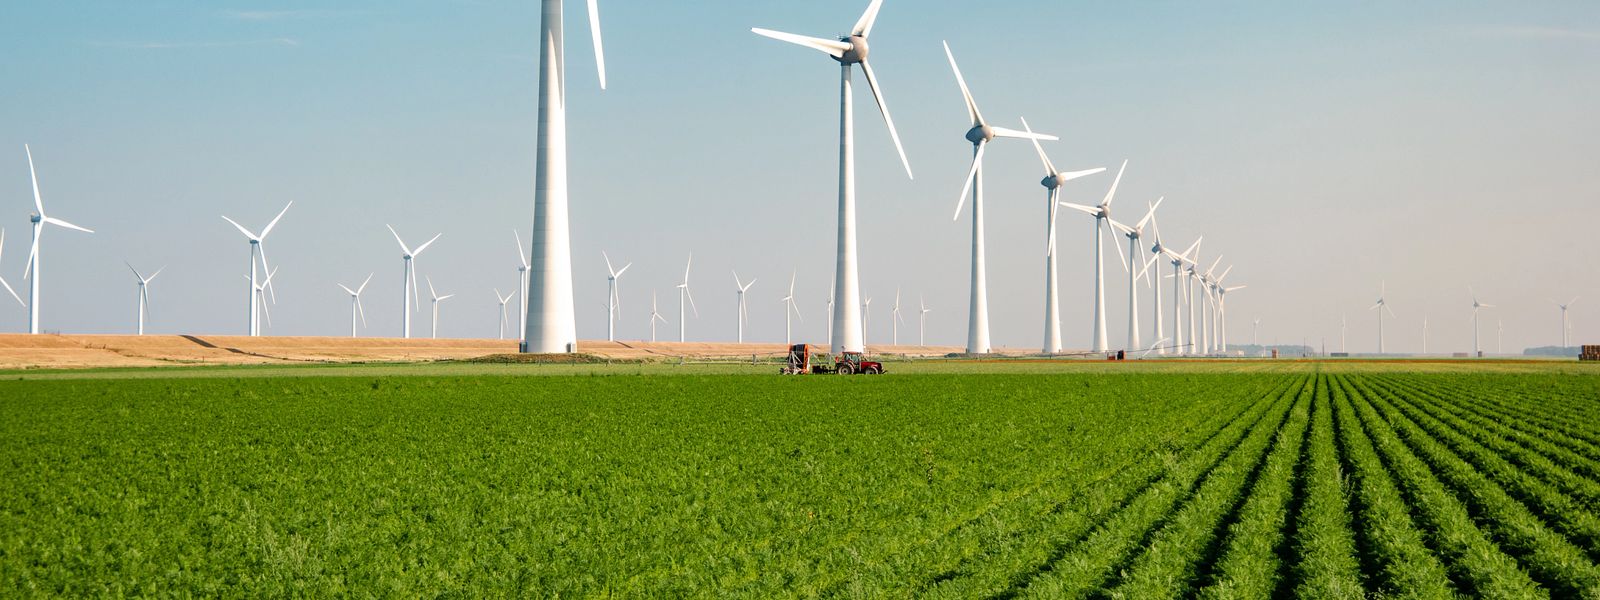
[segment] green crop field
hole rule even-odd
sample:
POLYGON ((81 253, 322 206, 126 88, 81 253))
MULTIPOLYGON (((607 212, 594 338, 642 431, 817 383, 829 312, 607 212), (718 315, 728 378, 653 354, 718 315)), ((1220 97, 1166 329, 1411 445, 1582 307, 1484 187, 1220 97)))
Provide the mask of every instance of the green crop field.
POLYGON ((1569 363, 1472 364, 1239 362, 1218 364, 946 363, 894 363, 882 377, 776 376, 766 366, 574 365, 449 365, 5 373, 0 382, 0 596, 611 596, 1118 597, 1600 597, 1600 369, 1569 363))

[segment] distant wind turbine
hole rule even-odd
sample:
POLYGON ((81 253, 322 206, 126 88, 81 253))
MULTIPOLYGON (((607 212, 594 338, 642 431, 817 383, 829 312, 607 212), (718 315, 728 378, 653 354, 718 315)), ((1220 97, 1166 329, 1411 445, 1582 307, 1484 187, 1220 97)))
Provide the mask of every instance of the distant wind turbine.
POLYGON ((870 296, 865 299, 862 308, 862 317, 863 321, 862 326, 863 336, 862 338, 863 346, 869 342, 868 337, 870 334, 870 306, 873 300, 870 296))
POLYGON ((686 268, 682 282, 676 286, 679 291, 680 318, 679 322, 680 326, 680 342, 686 342, 686 329, 685 325, 687 317, 685 309, 685 300, 687 297, 688 307, 693 309, 695 317, 698 318, 698 311, 695 305, 692 297, 692 293, 689 288, 689 276, 692 265, 692 252, 686 263, 686 268))
MULTIPOLYGON (((267 325, 271 326, 270 311, 265 298, 266 294, 265 290, 269 287, 278 268, 273 268, 267 272, 266 278, 258 283, 252 283, 252 290, 255 300, 255 304, 259 305, 263 316, 267 325)), ((248 280, 250 276, 242 276, 248 280)))
POLYGON ((901 316, 900 297, 900 289, 896 288, 895 302, 892 309, 892 317, 891 321, 892 327, 892 345, 898 346, 898 327, 903 321, 901 316))
POLYGON ((1579 297, 1574 297, 1565 304, 1555 303, 1559 307, 1561 319, 1561 343, 1563 349, 1570 347, 1569 336, 1571 329, 1568 317, 1568 311, 1579 299, 1579 297))
POLYGON ((505 330, 508 319, 507 312, 507 304, 514 296, 513 294, 501 295, 497 288, 494 288, 494 292, 498 300, 500 309, 499 322, 497 330, 498 339, 504 339, 505 335, 505 330))
POLYGON ((29 164, 36 210, 31 216, 33 239, 23 277, 30 280, 29 317, 29 334, 40 334, 40 281, 41 270, 40 241, 45 223, 93 234, 91 230, 45 214, 37 176, 31 154, 31 148, 24 144, 29 164))
POLYGON ((667 322, 658 311, 657 306, 657 299, 656 292, 653 288, 652 293, 652 301, 650 317, 650 340, 652 343, 656 342, 656 322, 666 323, 667 322))
MULTIPOLYGON (((411 315, 414 309, 413 302, 420 304, 415 276, 414 259, 443 234, 438 234, 414 250, 408 247, 391 225, 386 225, 402 249, 404 265, 402 293, 403 299, 402 322, 402 338, 411 338, 411 315)), ((435 301, 435 313, 437 304, 435 301)))
POLYGON ((750 287, 754 285, 757 279, 752 279, 748 284, 742 283, 736 271, 731 272, 735 280, 737 292, 737 342, 742 344, 744 341, 744 330, 748 320, 748 315, 746 301, 746 293, 750 287))
POLYGON ((786 345, 792 345, 792 337, 791 316, 799 319, 803 324, 803 317, 800 313, 797 302, 795 300, 795 283, 797 272, 791 275, 791 283, 788 290, 788 294, 780 300, 786 305, 784 310, 785 316, 786 345))
POLYGON ((989 141, 998 138, 1010 138, 1055 141, 1055 136, 991 126, 983 117, 946 42, 944 48, 964 100, 969 116, 970 125, 963 137, 973 145, 973 159, 965 180, 952 220, 958 220, 969 191, 972 195, 972 231, 971 288, 967 352, 977 354, 991 352, 987 303, 987 289, 983 184, 983 160, 989 141))
MULTIPOLYGON (((1049 159, 1038 139, 1030 139, 1046 171, 1041 183, 1047 190, 1047 231, 1045 305, 1045 326, 1043 352, 1047 354, 1060 353, 1062 349, 1060 327, 1056 257, 1057 237, 1056 228, 1060 189, 1067 181, 1106 171, 1104 167, 1077 171, 1063 172, 1058 170, 1049 159)), ((1022 119, 1024 131, 1029 134, 1033 133, 1026 120, 1022 119)))
POLYGON ((925 300, 919 295, 919 303, 920 307, 919 318, 919 346, 925 346, 925 330, 927 314, 933 310, 925 305, 925 300))
POLYGON ((1378 310, 1378 354, 1385 354, 1383 325, 1385 311, 1392 317, 1395 315, 1386 302, 1386 282, 1381 286, 1380 295, 1377 301, 1369 310, 1378 310))
POLYGON ((431 283, 431 278, 427 278, 427 283, 430 289, 430 294, 432 301, 431 336, 432 339, 437 339, 437 328, 439 317, 439 305, 442 301, 453 297, 455 294, 449 294, 442 296, 438 295, 434 287, 431 283))
POLYGON ((830 311, 829 345, 833 353, 863 350, 862 324, 855 313, 859 296, 859 283, 856 234, 854 125, 853 116, 853 67, 860 65, 909 179, 911 170, 876 77, 868 60, 869 48, 868 39, 882 5, 882 0, 873 0, 847 35, 835 40, 809 37, 757 28, 751 30, 756 34, 820 51, 829 55, 841 65, 840 94, 840 177, 837 248, 833 300, 837 300, 841 308, 837 313, 830 311))
POLYGON ((609 260, 609 256, 603 251, 603 255, 608 271, 608 298, 606 304, 608 317, 607 332, 608 341, 616 341, 615 328, 616 320, 620 313, 620 299, 617 280, 631 267, 631 262, 620 269, 615 269, 609 260))
POLYGON ((1137 283, 1140 277, 1146 273, 1138 266, 1145 263, 1142 259, 1144 249, 1139 243, 1145 228, 1154 217, 1156 210, 1164 200, 1162 196, 1154 204, 1150 205, 1144 217, 1131 226, 1119 223, 1114 220, 1108 220, 1112 227, 1122 233, 1128 240, 1129 248, 1124 267, 1129 276, 1129 292, 1127 350, 1132 351, 1141 348, 1140 337, 1140 327, 1138 319, 1138 304, 1137 283))
POLYGON ((1483 308, 1493 308, 1493 305, 1480 302, 1471 286, 1469 286, 1469 294, 1472 299, 1472 306, 1473 336, 1474 350, 1473 354, 1475 357, 1483 355, 1479 342, 1478 311, 1483 308))
MULTIPOLYGON (((156 278, 163 271, 164 267, 158 268, 150 277, 145 277, 129 263, 125 261, 125 263, 138 279, 137 307, 136 311, 137 317, 137 335, 144 335, 149 306, 148 298, 148 284, 156 278)), ((0 234, 0 243, 3 243, 3 234, 0 234)))
MULTIPOLYGON (((1108 192, 1099 205, 1092 207, 1063 202, 1061 205, 1084 213, 1094 217, 1096 230, 1094 234, 1095 252, 1095 284, 1094 289, 1095 305, 1093 319, 1092 352, 1103 353, 1109 350, 1106 316, 1104 274, 1103 235, 1109 229, 1113 237, 1117 231, 1112 224, 1110 209, 1128 161, 1124 160, 1108 192)), ((1113 238, 1113 246, 1121 256, 1120 247, 1113 238)))
POLYGON ((528 253, 524 251, 520 239, 520 232, 514 228, 514 236, 520 265, 518 269, 519 279, 519 285, 516 294, 519 299, 519 307, 517 333, 519 339, 526 335, 526 323, 530 266, 528 262, 528 253))
MULTIPOLYGON (((251 254, 249 262, 249 274, 247 278, 250 282, 248 336, 260 336, 260 323, 258 313, 258 306, 265 298, 257 289, 258 278, 256 267, 258 255, 262 270, 271 272, 263 242, 294 202, 290 201, 266 227, 258 235, 224 215, 223 219, 234 226, 247 237, 251 247, 251 254)), ((260 287, 271 290, 270 283, 263 282, 260 287)), ((275 301, 275 291, 273 297, 275 301)))
POLYGON ((362 328, 366 327, 366 321, 364 315, 364 309, 359 298, 375 273, 369 273, 369 275, 357 288, 353 290, 342 284, 337 284, 340 288, 351 296, 352 303, 351 322, 351 338, 357 337, 357 321, 358 315, 362 328))

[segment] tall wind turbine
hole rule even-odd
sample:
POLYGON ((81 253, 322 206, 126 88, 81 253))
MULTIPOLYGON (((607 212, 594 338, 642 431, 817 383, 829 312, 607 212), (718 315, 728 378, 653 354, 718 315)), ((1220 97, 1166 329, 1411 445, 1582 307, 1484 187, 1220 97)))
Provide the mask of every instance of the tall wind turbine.
POLYGON ((505 328, 508 320, 507 313, 507 303, 515 296, 511 294, 502 296, 496 287, 494 292, 498 300, 500 309, 499 322, 497 329, 497 339, 504 339, 505 333, 505 328))
POLYGON ((756 282, 756 278, 747 284, 741 282, 735 270, 733 276, 735 280, 737 291, 737 341, 742 344, 744 340, 744 329, 748 320, 748 316, 746 302, 746 291, 756 282))
POLYGON ((1215 309, 1215 303, 1213 274, 1223 258, 1220 254, 1214 261, 1212 265, 1204 271, 1197 274, 1199 285, 1199 291, 1204 301, 1200 304, 1201 316, 1199 346, 1200 355, 1210 355, 1214 349, 1215 309))
POLYGON ((650 340, 652 343, 656 342, 656 322, 666 323, 667 322, 658 311, 657 306, 657 299, 656 292, 653 288, 652 293, 652 301, 650 319, 650 328, 651 336, 650 340))
POLYGON ((780 300, 786 305, 784 310, 785 316, 786 345, 792 345, 792 338, 791 315, 795 318, 799 318, 803 324, 803 318, 800 313, 794 297, 795 280, 798 272, 792 273, 790 286, 787 295, 780 300))
POLYGON ((351 296, 352 303, 351 322, 351 338, 357 337, 357 317, 359 316, 360 322, 362 327, 366 327, 366 321, 364 315, 364 309, 359 298, 375 273, 369 273, 369 275, 357 288, 353 290, 342 284, 337 284, 340 288, 351 296))
MULTIPOLYGON (((1046 308, 1043 352, 1047 354, 1062 352, 1060 328, 1056 258, 1057 237, 1056 228, 1060 188, 1065 182, 1081 177, 1106 171, 1104 167, 1077 171, 1063 172, 1056 169, 1043 150, 1037 139, 1031 140, 1046 171, 1041 183, 1047 190, 1047 237, 1045 303, 1046 308)), ((1026 120, 1022 119, 1024 131, 1029 134, 1033 133, 1026 120)))
MULTIPOLYGON (((1101 353, 1109 350, 1105 305, 1103 234, 1109 228, 1114 236, 1116 230, 1111 227, 1110 207, 1127 165, 1126 159, 1122 164, 1107 194, 1098 206, 1092 207, 1064 202, 1060 205, 1094 216, 1096 230, 1094 234, 1095 250, 1095 305, 1093 319, 1092 352, 1101 353)), ((1113 239, 1113 246, 1121 254, 1120 248, 1113 239)))
MULTIPOLYGON (((1174 252, 1163 244, 1158 221, 1152 218, 1152 224, 1156 240, 1151 252, 1170 261, 1173 271, 1172 277, 1173 281, 1172 346, 1177 352, 1184 353, 1184 331, 1182 317, 1183 268, 1203 240, 1203 235, 1182 252, 1174 252)), ((1157 295, 1155 305, 1155 336, 1164 338, 1160 314, 1161 304, 1160 287, 1156 285, 1157 295)), ((1155 351, 1159 354, 1166 354, 1165 348, 1158 347, 1155 351)))
MULTIPOLYGON (((13 297, 22 306, 26 308, 27 305, 10 285, 4 280, 3 276, 0 276, 0 286, 3 286, 13 297)), ((3 228, 0 228, 0 256, 3 256, 4 242, 5 233, 3 228)))
MULTIPOLYGON (((517 332, 526 332, 526 324, 528 300, 528 291, 530 271, 530 266, 528 260, 528 255, 521 244, 520 237, 520 232, 514 229, 514 234, 520 267, 518 268, 519 284, 516 294, 519 299, 519 316, 517 332)), ((518 333, 519 337, 525 333, 518 333)))
POLYGON ((25 143, 32 181, 36 212, 29 216, 32 226, 33 240, 23 277, 30 280, 29 301, 29 334, 40 334, 39 304, 40 300, 40 240, 44 225, 49 224, 90 233, 92 230, 46 215, 42 203, 38 180, 31 155, 31 149, 25 143))
POLYGON ((1129 248, 1125 261, 1125 269, 1129 276, 1129 292, 1127 350, 1132 351, 1142 348, 1139 323, 1137 316, 1138 308, 1137 282, 1144 273, 1140 266, 1146 262, 1142 258, 1144 249, 1139 243, 1145 228, 1153 218, 1158 207, 1165 200, 1162 196, 1153 205, 1149 205, 1147 212, 1138 222, 1130 226, 1108 219, 1112 227, 1127 237, 1129 248))
POLYGON ((919 316, 919 346, 925 346, 925 330, 927 314, 933 310, 927 307, 923 298, 919 296, 919 303, 920 307, 919 316))
POLYGON ((258 235, 224 215, 223 219, 234 226, 247 237, 251 248, 251 255, 249 259, 249 274, 247 278, 250 282, 248 330, 248 336, 260 336, 260 323, 258 313, 258 305, 264 298, 257 288, 270 288, 270 282, 259 282, 256 267, 258 256, 262 270, 272 272, 267 259, 263 242, 294 202, 290 201, 280 212, 258 235))
POLYGON ((876 77, 868 61, 869 48, 868 40, 882 4, 882 0, 873 0, 848 34, 837 40, 815 38, 758 28, 751 29, 756 34, 806 47, 826 53, 841 65, 840 94, 840 170, 837 251, 833 299, 841 310, 831 312, 829 344, 833 353, 863 350, 863 337, 857 307, 860 295, 856 235, 854 131, 853 118, 853 66, 860 65, 908 176, 912 177, 911 170, 876 77))
POLYGON ((973 145, 973 160, 962 189, 952 220, 958 220, 969 191, 972 195, 972 238, 971 293, 969 304, 969 324, 967 352, 975 354, 991 352, 988 326, 986 260, 985 252, 982 169, 984 156, 988 143, 995 138, 1010 138, 1057 141, 1055 136, 990 126, 982 116, 946 41, 944 48, 964 100, 969 116, 970 126, 963 137, 973 145))
POLYGON ((431 278, 427 278, 427 283, 430 289, 430 294, 432 301, 431 338, 436 340, 437 336, 437 328, 439 316, 439 305, 442 301, 453 297, 455 294, 449 294, 442 296, 438 295, 434 287, 431 283, 431 278))
MULTIPOLYGON (((152 281, 163 271, 164 267, 158 268, 150 277, 145 277, 129 263, 125 261, 125 265, 133 272, 138 280, 137 306, 136 313, 137 328, 136 329, 137 335, 144 335, 146 318, 148 314, 148 284, 152 281)), ((3 237, 0 237, 0 243, 3 243, 3 237)))
POLYGON ((1479 336, 1478 313, 1481 308, 1491 308, 1495 305, 1481 303, 1476 296, 1470 285, 1469 287, 1469 294, 1472 298, 1472 306, 1473 312, 1472 317, 1474 330, 1473 335, 1474 349, 1473 356, 1476 357, 1483 355, 1479 343, 1479 336))
MULTIPOLYGON (((1561 343, 1563 349, 1570 347, 1569 339, 1570 329, 1570 325, 1568 319, 1568 309, 1578 301, 1579 297, 1574 297, 1568 302, 1564 304, 1556 302, 1555 304, 1560 308, 1561 324, 1561 343)), ((1 232, 0 236, 4 236, 1 232)))
POLYGON ((685 325, 686 321, 685 302, 686 297, 690 308, 693 309, 695 317, 698 318, 698 310, 694 303, 689 287, 689 275, 692 264, 692 253, 691 253, 686 264, 685 274, 682 282, 676 286, 679 291, 680 319, 680 342, 686 342, 686 330, 685 325))
POLYGON ((1383 330, 1384 314, 1386 311, 1391 317, 1395 316, 1393 312, 1386 303, 1386 282, 1380 287, 1380 295, 1377 301, 1369 310, 1378 310, 1378 353, 1382 355, 1385 351, 1384 344, 1384 334, 1383 330))
POLYGON ((386 225, 402 249, 404 265, 402 293, 403 299, 402 322, 402 338, 411 338, 411 315, 413 311, 413 301, 420 305, 415 277, 414 263, 413 259, 439 238, 442 234, 437 234, 427 242, 413 250, 407 246, 392 226, 386 225))
POLYGON ((626 265, 619 270, 614 268, 607 254, 602 252, 608 271, 608 298, 606 303, 608 316, 607 337, 608 341, 616 341, 615 330, 616 319, 620 311, 620 299, 617 281, 626 270, 631 267, 631 262, 626 265))
POLYGON ((892 309, 891 317, 892 331, 892 345, 898 346, 898 326, 903 322, 900 311, 900 291, 897 287, 896 291, 895 302, 892 309))
MULTIPOLYGON (((568 202, 567 143, 563 8, 563 0, 542 0, 537 146, 532 239, 532 262, 527 290, 526 326, 522 334, 521 351, 533 353, 562 353, 576 351, 576 323, 573 287, 568 202)), ((600 88, 605 89, 606 83, 603 48, 596 0, 588 0, 587 7, 600 88)))

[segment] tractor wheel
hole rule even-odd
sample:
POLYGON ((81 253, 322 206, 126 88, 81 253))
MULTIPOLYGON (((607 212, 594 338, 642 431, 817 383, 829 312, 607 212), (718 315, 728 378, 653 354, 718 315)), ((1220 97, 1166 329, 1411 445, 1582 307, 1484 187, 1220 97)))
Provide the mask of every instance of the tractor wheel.
POLYGON ((850 375, 854 373, 849 365, 844 365, 839 367, 836 372, 837 374, 844 375, 850 375))
POLYGON ((876 367, 868 367, 865 372, 868 375, 877 375, 881 374, 881 370, 876 367))

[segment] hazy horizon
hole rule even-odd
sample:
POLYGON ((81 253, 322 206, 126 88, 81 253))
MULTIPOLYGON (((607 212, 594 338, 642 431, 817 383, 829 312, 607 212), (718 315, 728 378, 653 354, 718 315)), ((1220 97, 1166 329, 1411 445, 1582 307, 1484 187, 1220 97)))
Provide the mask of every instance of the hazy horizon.
MULTIPOLYGON (((868 344, 888 343, 894 290, 903 290, 902 343, 916 340, 918 297, 929 303, 929 344, 965 344, 971 217, 950 220, 971 153, 962 101, 939 44, 947 39, 987 119, 1062 136, 1044 147, 1060 169, 1110 168, 1065 186, 1063 200, 1091 204, 1103 197, 1118 164, 1130 160, 1113 212, 1128 221, 1165 195, 1158 219, 1167 243, 1182 248, 1203 234, 1202 262, 1233 265, 1228 306, 1230 344, 1251 344, 1251 320, 1261 318, 1260 343, 1338 347, 1341 314, 1348 317, 1350 353, 1374 352, 1379 285, 1399 318, 1384 324, 1390 352, 1420 352, 1424 314, 1434 354, 1471 350, 1471 285, 1484 303, 1483 348, 1492 353, 1502 319, 1506 352, 1560 344, 1558 301, 1583 296, 1571 311, 1573 345, 1600 342, 1600 168, 1600 69, 1600 4, 1476 5, 1436 2, 1298 6, 1253 3, 1100 5, 1017 2, 974 9, 970 3, 886 1, 872 37, 872 59, 917 178, 908 181, 860 76, 855 101, 863 296, 874 297, 868 344)), ((131 333, 137 284, 123 260, 147 273, 166 266, 151 288, 150 333, 243 334, 248 243, 221 215, 258 230, 292 199, 294 206, 265 243, 279 273, 269 335, 348 335, 349 286, 376 272, 364 298, 371 336, 398 337, 401 256, 386 223, 413 245, 443 233, 416 265, 445 294, 440 337, 494 337, 500 292, 517 287, 512 229, 526 237, 532 220, 538 2, 359 2, 333 4, 15 3, 0 8, 0 72, 9 90, 0 104, 0 224, 6 231, 0 275, 24 296, 32 195, 23 143, 31 145, 48 214, 97 230, 94 235, 46 227, 43 328, 71 333, 131 333)), ((752 26, 826 37, 848 29, 868 2, 696 3, 693 8, 601 0, 609 90, 598 90, 585 11, 566 9, 573 250, 579 339, 604 339, 606 275, 601 252, 632 268, 622 279, 621 339, 646 339, 651 289, 659 291, 659 340, 677 339, 676 284, 692 251, 699 317, 687 324, 691 341, 734 339, 735 268, 751 287, 749 341, 783 341, 782 297, 794 270, 805 341, 824 342, 837 201, 838 66, 821 54, 750 34, 752 26)), ((1002 139, 988 153, 985 173, 991 333, 995 346, 1033 348, 1042 342, 1045 209, 1040 164, 1028 144, 1002 139)), ((1064 211, 1059 223, 1062 336, 1068 349, 1090 345, 1092 219, 1064 211)), ((1107 299, 1112 347, 1126 338, 1126 277, 1108 246, 1107 299)), ((0 332, 25 331, 27 310, 0 295, 0 332)), ((1151 343, 1150 289, 1140 290, 1142 338, 1151 343)), ((428 332, 427 284, 415 329, 428 332)))

